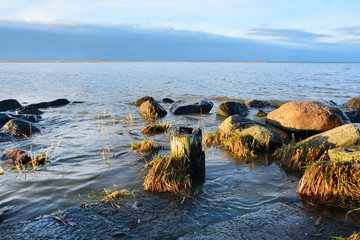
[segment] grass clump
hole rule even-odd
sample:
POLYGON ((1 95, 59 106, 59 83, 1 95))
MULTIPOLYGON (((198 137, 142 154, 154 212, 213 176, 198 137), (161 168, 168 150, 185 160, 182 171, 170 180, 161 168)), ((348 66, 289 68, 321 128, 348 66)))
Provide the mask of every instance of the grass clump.
POLYGON ((341 162, 335 161, 316 162, 308 165, 303 176, 300 180, 298 186, 298 192, 301 197, 312 203, 321 204, 325 204, 343 207, 349 207, 354 208, 360 206, 360 162, 358 161, 341 162))
POLYGON ((146 135, 151 135, 160 134, 166 132, 168 132, 171 126, 170 124, 163 122, 158 122, 144 127, 140 132, 146 135))
POLYGON ((281 165, 288 167, 292 169, 301 170, 309 164, 318 161, 322 161, 327 160, 327 152, 323 146, 319 145, 298 144, 294 143, 290 143, 287 145, 285 145, 275 151, 273 155, 275 157, 283 164, 281 165))
POLYGON ((131 191, 127 189, 118 190, 115 184, 114 183, 114 188, 113 190, 109 189, 106 189, 101 193, 105 195, 101 202, 110 204, 111 206, 115 208, 120 209, 128 204, 133 202, 137 200, 137 198, 135 194, 131 191))
POLYGON ((216 131, 212 133, 206 133, 205 138, 204 136, 204 141, 206 145, 214 145, 222 147, 226 149, 233 153, 235 157, 239 158, 241 160, 249 160, 255 158, 256 156, 254 152, 255 146, 255 141, 253 137, 249 135, 230 134, 230 135, 223 134, 218 131, 216 131))
POLYGON ((170 192, 187 196, 192 183, 190 175, 190 166, 186 157, 161 156, 157 156, 149 163, 147 163, 144 170, 146 173, 144 184, 144 189, 148 191, 155 192, 170 192))
POLYGON ((130 146, 130 149, 136 151, 141 151, 139 152, 146 151, 155 151, 159 150, 159 147, 155 144, 153 140, 149 140, 145 139, 139 142, 132 142, 130 146))

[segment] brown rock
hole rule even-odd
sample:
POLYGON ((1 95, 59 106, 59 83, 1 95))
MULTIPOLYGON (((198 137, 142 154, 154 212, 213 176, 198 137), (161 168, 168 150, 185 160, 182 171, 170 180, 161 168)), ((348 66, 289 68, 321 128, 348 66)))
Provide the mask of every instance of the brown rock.
POLYGON ((4 151, 3 153, 3 157, 2 158, 6 160, 10 160, 15 164, 26 164, 30 162, 31 160, 31 159, 24 151, 18 150, 12 150, 8 151, 4 151))
POLYGON ((266 101, 256 100, 252 99, 254 100, 250 100, 245 103, 247 106, 248 107, 260 108, 265 107, 270 105, 270 103, 266 101))
POLYGON ((360 97, 356 97, 358 98, 354 98, 348 101, 345 105, 345 106, 349 108, 360 109, 360 97))
POLYGON ((340 126, 344 124, 350 123, 350 121, 343 111, 338 108, 324 105, 319 102, 311 100, 306 100, 304 101, 295 101, 286 103, 277 109, 269 113, 267 116, 266 122, 270 124, 285 130, 293 132, 315 131, 319 132, 329 130, 336 127, 340 126))
POLYGON ((256 117, 266 117, 268 114, 264 112, 264 111, 260 109, 256 115, 256 117))
POLYGON ((148 119, 156 119, 161 118, 167 115, 167 111, 158 103, 157 102, 152 100, 148 100, 141 104, 138 111, 141 116, 148 119))
POLYGON ((131 105, 139 106, 143 103, 149 100, 154 101, 154 98, 153 98, 149 96, 145 96, 141 98, 136 101, 131 103, 131 105))
POLYGON ((217 114, 221 116, 228 117, 234 115, 238 115, 241 117, 246 117, 248 113, 248 108, 244 103, 236 102, 224 102, 217 107, 217 114))

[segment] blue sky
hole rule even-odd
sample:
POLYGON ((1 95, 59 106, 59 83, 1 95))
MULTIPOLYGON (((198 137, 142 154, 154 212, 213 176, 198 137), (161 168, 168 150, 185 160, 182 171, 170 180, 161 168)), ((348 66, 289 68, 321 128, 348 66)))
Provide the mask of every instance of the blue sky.
POLYGON ((143 60, 206 61, 360 61, 360 1, 352 0, 300 0, 272 0, 183 0, 179 1, 133 0, 129 1, 117 0, 96 1, 90 0, 31 0, 0 0, 0 60, 90 60, 100 58, 110 60, 124 60, 139 61, 143 60))

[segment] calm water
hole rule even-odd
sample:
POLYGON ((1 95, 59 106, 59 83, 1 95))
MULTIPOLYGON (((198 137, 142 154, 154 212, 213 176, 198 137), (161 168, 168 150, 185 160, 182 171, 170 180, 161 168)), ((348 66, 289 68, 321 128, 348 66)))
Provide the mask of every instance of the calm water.
MULTIPOLYGON (((206 97, 214 102, 214 109, 203 117, 197 116, 175 116, 168 114, 163 120, 169 122, 174 126, 205 126, 207 131, 216 130, 221 121, 216 119, 216 107, 227 98, 273 100, 298 100, 309 99, 331 101, 341 104, 360 94, 360 64, 250 63, 59 63, 0 63, 0 99, 16 98, 23 104, 66 98, 72 101, 83 101, 83 104, 71 104, 63 107, 44 109, 43 120, 37 124, 42 130, 43 134, 0 145, 0 150, 19 149, 39 153, 50 150, 51 161, 43 170, 20 175, 17 171, 11 170, 0 176, 0 211, 6 223, 22 220, 79 205, 84 197, 92 192, 113 187, 113 182, 120 188, 129 188, 141 193, 143 180, 140 173, 145 163, 142 157, 129 152, 129 145, 135 138, 144 139, 140 131, 148 123, 139 117, 136 107, 128 104, 143 96, 150 95, 159 100, 166 97, 178 100, 196 99, 206 97), (114 156, 109 164, 103 161, 102 152, 108 148, 114 156), (133 125, 120 120, 129 115, 133 116, 133 125)), ((256 210, 264 203, 280 201, 295 204, 301 204, 296 194, 296 183, 288 180, 296 180, 296 176, 287 174, 275 163, 271 157, 262 155, 249 163, 239 163, 218 149, 209 148, 206 157, 206 181, 203 186, 198 186, 196 204, 193 222, 205 223, 222 220, 256 210)), ((165 147, 164 153, 169 151, 169 141, 165 135, 151 137, 157 143, 165 147)), ((1 163, 2 168, 9 168, 9 164, 1 163)), ((151 193, 143 196, 151 199, 151 193)), ((249 116, 256 114, 254 109, 249 116)))

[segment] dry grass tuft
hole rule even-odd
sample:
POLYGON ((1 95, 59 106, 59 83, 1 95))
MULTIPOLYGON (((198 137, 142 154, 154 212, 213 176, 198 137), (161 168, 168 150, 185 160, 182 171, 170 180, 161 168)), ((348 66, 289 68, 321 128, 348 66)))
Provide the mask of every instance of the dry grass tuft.
POLYGON ((355 232, 347 239, 350 240, 360 240, 360 232, 355 232))
POLYGON ((139 142, 132 142, 130 146, 130 150, 131 149, 135 151, 155 151, 159 150, 159 147, 155 144, 153 140, 149 140, 145 139, 139 142))
POLYGON ((172 125, 164 122, 158 122, 144 127, 140 132, 146 135, 153 135, 162 133, 167 132, 168 132, 171 126, 172 125))
POLYGON ((254 152, 255 146, 255 141, 252 136, 248 135, 242 136, 238 134, 234 134, 230 135, 221 134, 219 131, 216 131, 212 133, 206 133, 205 138, 204 136, 204 141, 206 145, 214 145, 222 147, 232 152, 237 159, 242 160, 249 160, 255 158, 256 156, 254 152))
POLYGON ((190 166, 186 157, 178 157, 168 156, 162 157, 158 156, 153 158, 153 160, 149 163, 147 163, 144 170, 146 173, 144 184, 144 189, 148 191, 155 192, 164 192, 166 191, 183 195, 187 196, 192 183, 190 175, 190 166))
POLYGON ((323 161, 327 159, 327 152, 323 146, 319 146, 315 145, 312 146, 308 145, 300 145, 291 143, 289 144, 277 149, 274 153, 273 156, 280 160, 283 166, 290 167, 288 168, 294 169, 301 170, 309 164, 318 161, 323 161))
POLYGON ((319 204, 326 204, 344 207, 356 207, 360 205, 360 163, 355 161, 342 163, 338 162, 332 162, 316 162, 308 166, 303 176, 298 185, 298 192, 303 198, 312 203, 319 204))
POLYGON ((114 185, 114 189, 112 190, 108 189, 104 189, 104 191, 102 193, 106 196, 100 201, 103 203, 108 203, 113 207, 119 209, 120 209, 130 203, 131 203, 138 200, 135 194, 127 189, 117 190, 115 183, 114 185))

